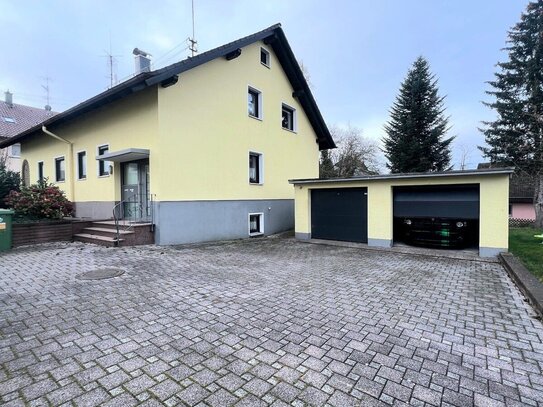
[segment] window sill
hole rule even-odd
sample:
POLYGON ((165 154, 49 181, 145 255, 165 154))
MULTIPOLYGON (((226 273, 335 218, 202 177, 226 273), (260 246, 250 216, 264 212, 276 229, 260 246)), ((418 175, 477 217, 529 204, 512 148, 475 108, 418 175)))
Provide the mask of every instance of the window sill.
POLYGON ((256 186, 262 186, 265 184, 261 183, 257 183, 249 182, 249 185, 256 186))
POLYGON ((259 237, 264 235, 264 233, 262 232, 257 232, 253 233, 249 233, 249 236, 252 237, 259 237))
POLYGON ((284 127, 282 127, 282 129, 288 132, 295 134, 297 134, 297 131, 296 130, 292 130, 284 127))
POLYGON ((261 62, 261 65, 265 66, 266 68, 271 69, 270 65, 268 64, 264 64, 266 63, 261 62))
POLYGON ((57 184, 61 184, 65 183, 65 180, 56 180, 55 183, 57 184))
POLYGON ((262 122, 264 120, 260 117, 254 116, 250 114, 248 114, 248 117, 262 122))
POLYGON ((110 174, 106 174, 108 175, 98 175, 98 178, 106 178, 110 177, 110 174))
POLYGON ((86 176, 85 178, 79 178, 76 180, 81 181, 86 181, 87 180, 86 176))

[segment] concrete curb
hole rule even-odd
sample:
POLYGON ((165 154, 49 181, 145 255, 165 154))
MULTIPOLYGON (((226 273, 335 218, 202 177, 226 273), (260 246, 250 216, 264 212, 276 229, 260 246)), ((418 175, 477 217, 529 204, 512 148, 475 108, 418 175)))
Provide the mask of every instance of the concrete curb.
POLYGON ((543 318, 543 285, 535 276, 531 274, 518 258, 509 253, 501 253, 499 256, 501 262, 511 278, 522 292, 539 316, 543 318))

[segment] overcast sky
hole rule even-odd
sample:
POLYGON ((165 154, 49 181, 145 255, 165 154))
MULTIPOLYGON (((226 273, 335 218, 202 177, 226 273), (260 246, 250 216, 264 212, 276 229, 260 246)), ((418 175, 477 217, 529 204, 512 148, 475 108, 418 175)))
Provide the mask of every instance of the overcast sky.
MULTIPOLYGON (((362 128, 365 136, 379 140, 384 136, 383 125, 388 119, 388 112, 409 67, 419 55, 425 55, 438 78, 441 94, 447 96, 445 101, 452 125, 451 134, 457 136, 454 147, 454 163, 458 164, 462 147, 469 150, 468 166, 474 167, 481 159, 476 147, 484 142, 477 128, 482 120, 493 118, 493 112, 482 105, 488 85, 484 82, 492 79, 496 63, 507 57, 501 49, 505 44, 507 30, 517 22, 528 0, 195 0, 196 39, 201 52, 280 22, 297 57, 308 68, 316 99, 328 125, 353 125, 362 128)), ((111 52, 116 58, 115 75, 119 81, 133 74, 134 64, 132 49, 138 47, 152 54, 158 68, 187 57, 186 40, 191 34, 191 0, 118 1, 102 0, 52 1, 0 0, 0 25, 3 38, 0 59, 0 89, 14 92, 14 102, 41 107, 45 105, 45 78, 50 77, 50 103, 55 111, 62 111, 106 89, 110 82, 106 53, 111 52)))

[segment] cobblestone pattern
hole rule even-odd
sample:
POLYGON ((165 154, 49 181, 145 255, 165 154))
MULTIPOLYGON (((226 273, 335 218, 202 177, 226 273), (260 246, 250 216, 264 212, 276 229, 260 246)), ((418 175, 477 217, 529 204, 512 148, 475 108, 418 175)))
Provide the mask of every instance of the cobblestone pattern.
POLYGON ((207 406, 312 405, 349 406, 407 405, 418 406, 543 406, 543 328, 499 264, 305 244, 288 239, 259 239, 247 241, 173 248, 148 247, 113 249, 80 244, 53 244, 18 249, 0 256, 0 404, 7 406, 75 405, 79 406, 190 405, 207 406), (126 274, 111 280, 85 281, 74 278, 79 273, 101 267, 124 267, 126 274))

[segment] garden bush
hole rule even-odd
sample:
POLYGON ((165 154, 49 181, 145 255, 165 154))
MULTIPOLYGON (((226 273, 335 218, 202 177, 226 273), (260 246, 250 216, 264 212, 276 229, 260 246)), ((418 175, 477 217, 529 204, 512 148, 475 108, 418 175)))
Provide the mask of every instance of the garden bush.
POLYGON ((23 186, 20 191, 11 191, 5 200, 6 204, 14 210, 16 215, 23 218, 39 220, 40 219, 63 219, 61 218, 73 215, 73 205, 66 197, 64 193, 58 187, 48 183, 47 179, 27 187, 23 186))
POLYGON ((6 164, 4 156, 0 152, 0 208, 6 208, 5 199, 12 190, 19 191, 20 177, 18 173, 8 170, 6 164))

